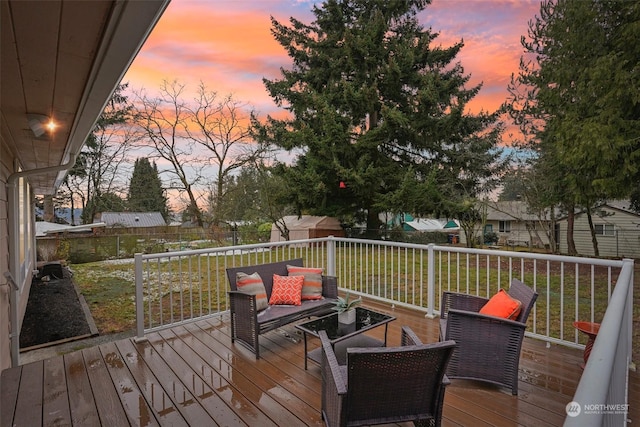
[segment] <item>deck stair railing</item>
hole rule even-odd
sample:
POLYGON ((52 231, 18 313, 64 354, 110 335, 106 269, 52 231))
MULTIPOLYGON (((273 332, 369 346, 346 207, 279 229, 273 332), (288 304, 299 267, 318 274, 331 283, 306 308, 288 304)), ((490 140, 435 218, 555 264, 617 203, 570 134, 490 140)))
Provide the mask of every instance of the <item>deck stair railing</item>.
MULTIPOLYGON (((326 238, 211 248, 151 254, 135 254, 137 337, 143 339, 146 332, 173 326, 199 318, 219 315, 228 310, 226 268, 279 261, 301 257, 305 265, 323 267, 327 275, 335 275, 342 290, 395 305, 405 306, 421 310, 430 318, 439 315, 440 296, 443 291, 454 291, 489 297, 502 288, 507 288, 512 278, 517 278, 537 290, 539 297, 530 316, 527 335, 552 343, 583 349, 587 338, 572 325, 574 321, 602 322, 602 330, 617 330, 616 334, 607 337, 607 350, 599 350, 611 365, 625 371, 631 360, 631 336, 633 260, 611 260, 485 249, 472 249, 449 245, 425 245, 358 239, 328 237, 326 238)), ((614 376, 611 381, 614 390, 621 390, 622 376, 614 376)), ((593 369, 587 364, 583 378, 589 378, 593 369)), ((619 402, 619 391, 607 398, 619 402)), ((596 343, 603 341, 600 333, 596 343)), ((592 354, 598 354, 596 344, 592 354)), ((590 385, 602 383, 589 381, 590 385)))

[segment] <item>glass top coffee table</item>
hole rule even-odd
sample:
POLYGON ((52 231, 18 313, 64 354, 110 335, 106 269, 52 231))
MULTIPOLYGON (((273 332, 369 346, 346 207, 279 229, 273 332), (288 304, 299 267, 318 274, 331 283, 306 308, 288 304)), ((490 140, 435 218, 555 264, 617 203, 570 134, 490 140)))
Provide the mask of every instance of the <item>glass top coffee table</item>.
POLYGON ((307 334, 315 337, 319 337, 319 330, 325 330, 334 348, 335 353, 340 364, 346 364, 346 350, 350 347, 375 347, 386 346, 388 323, 393 320, 396 320, 394 316, 381 313, 362 307, 356 307, 356 319, 354 323, 350 324, 343 324, 338 322, 338 314, 335 313, 296 325, 296 328, 302 331, 304 337, 305 369, 307 369, 307 360, 310 359, 320 364, 322 350, 320 347, 308 353, 307 340, 307 334), (379 340, 363 334, 364 332, 383 325, 385 326, 384 341, 379 340))

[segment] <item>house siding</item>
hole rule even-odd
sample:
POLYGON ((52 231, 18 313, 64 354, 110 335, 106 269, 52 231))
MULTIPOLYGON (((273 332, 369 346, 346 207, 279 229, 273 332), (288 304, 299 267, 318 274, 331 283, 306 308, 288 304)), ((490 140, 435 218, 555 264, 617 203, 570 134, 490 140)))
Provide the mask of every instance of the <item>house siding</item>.
POLYGON ((545 230, 541 229, 541 225, 539 221, 535 221, 535 230, 528 230, 526 222, 514 219, 504 220, 502 221, 510 221, 510 232, 500 232, 500 220, 487 220, 485 224, 491 226, 493 232, 498 235, 498 244, 503 245, 507 245, 511 244, 519 246, 526 246, 531 245, 534 247, 544 247, 549 244, 549 240, 545 230))
MULTIPOLYGON (((29 208, 24 210, 25 217, 22 221, 25 225, 24 229, 20 230, 21 236, 11 236, 10 224, 11 206, 9 206, 9 195, 7 185, 10 176, 17 171, 15 157, 4 142, 0 147, 0 285, 0 335, 0 370, 8 368, 12 366, 11 353, 11 308, 10 287, 3 273, 11 271, 20 289, 17 294, 18 302, 17 309, 18 325, 21 325, 26 309, 28 298, 33 277, 31 273, 35 268, 36 260, 32 257, 35 253, 35 232, 33 221, 32 198, 30 192, 25 195, 26 203, 31 204, 29 208), (10 239, 17 239, 24 238, 24 257, 18 271, 12 271, 12 266, 10 262, 10 239)), ((16 222, 19 218, 11 218, 16 222)))
MULTIPOLYGON (((601 235, 597 236, 599 256, 615 258, 640 258, 640 215, 603 205, 599 210, 605 215, 592 214, 594 225, 612 225, 616 233, 611 236, 601 235)), ((574 225, 574 240, 578 254, 584 256, 595 256, 587 215, 581 213, 576 215, 574 225)), ((565 219, 559 222, 559 245, 561 253, 568 253, 567 236, 567 221, 565 219)))
MULTIPOLYGON (((0 148, 0 255, 0 272, 3 273, 9 270, 9 249, 8 226, 8 200, 6 188, 7 179, 11 171, 11 166, 13 161, 13 157, 9 152, 6 145, 2 144, 0 148)), ((11 364, 10 351, 10 342, 9 338, 10 330, 10 316, 9 289, 4 275, 0 275, 0 309, 0 370, 9 368, 11 364)))

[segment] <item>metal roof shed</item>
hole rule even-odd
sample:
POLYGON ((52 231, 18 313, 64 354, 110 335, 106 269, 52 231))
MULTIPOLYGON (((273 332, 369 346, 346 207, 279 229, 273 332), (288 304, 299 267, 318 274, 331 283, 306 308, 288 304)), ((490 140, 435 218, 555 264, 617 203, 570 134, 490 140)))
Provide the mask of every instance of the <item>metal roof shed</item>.
POLYGON ((100 216, 100 221, 105 223, 107 228, 125 227, 130 228, 152 227, 165 226, 166 223, 160 212, 103 212, 100 216))

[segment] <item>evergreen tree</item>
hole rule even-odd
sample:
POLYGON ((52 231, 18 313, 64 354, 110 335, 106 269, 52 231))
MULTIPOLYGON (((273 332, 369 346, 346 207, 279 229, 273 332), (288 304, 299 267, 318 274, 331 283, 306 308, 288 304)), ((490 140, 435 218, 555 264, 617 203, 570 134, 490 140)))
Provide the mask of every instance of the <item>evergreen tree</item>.
POLYGON ((88 201, 82 215, 84 224, 89 224, 94 221, 95 217, 91 217, 85 216, 87 212, 92 212, 96 215, 105 212, 124 212, 126 209, 126 201, 117 194, 112 192, 104 192, 99 195, 94 197, 88 201))
MULTIPOLYGON (((640 3, 634 2, 587 0, 556 0, 542 2, 539 16, 529 24, 528 37, 521 39, 527 55, 521 60, 520 71, 510 84, 511 99, 506 103, 512 115, 528 136, 529 147, 538 154, 534 159, 534 167, 546 171, 544 175, 555 190, 552 197, 547 198, 549 203, 561 203, 571 217, 576 206, 584 207, 591 225, 591 209, 603 199, 629 196, 640 180, 640 101, 640 87, 638 83, 637 62, 640 52, 637 40, 640 35, 640 3)), ((592 225, 594 252, 598 253, 594 227, 592 225)), ((570 253, 574 252, 570 229, 568 235, 570 253)))
POLYGON ((169 213, 167 206, 167 202, 157 168, 155 162, 151 163, 147 158, 138 158, 135 162, 128 193, 128 207, 131 212, 160 212, 165 220, 168 221, 169 213))
POLYGON ((464 43, 460 42, 448 48, 431 47, 438 35, 418 24, 417 15, 431 2, 427 0, 326 0, 321 7, 314 6, 315 21, 309 25, 291 17, 289 27, 272 18, 272 33, 294 61, 291 70, 282 70, 281 80, 264 80, 267 89, 277 104, 291 112, 291 118, 281 120, 270 117, 262 124, 254 119, 257 140, 301 153, 292 166, 281 164, 274 169, 287 182, 290 203, 300 212, 338 216, 345 220, 366 213, 368 229, 378 229, 378 212, 444 213, 453 208, 449 202, 470 194, 474 196, 490 183, 500 154, 496 146, 501 131, 494 114, 469 115, 466 104, 480 91, 480 85, 467 88, 469 77, 455 60, 464 43))
POLYGON ((124 193, 126 184, 121 182, 119 178, 123 176, 121 167, 127 162, 128 152, 135 137, 132 133, 130 123, 133 107, 124 93, 127 88, 127 84, 120 84, 115 90, 97 121, 92 133, 88 136, 74 166, 65 179, 65 185, 69 191, 69 196, 72 200, 77 197, 82 201, 83 207, 82 219, 84 223, 90 223, 97 213, 111 210, 104 207, 113 205, 115 212, 120 204, 113 196, 120 200, 119 194, 124 193))

